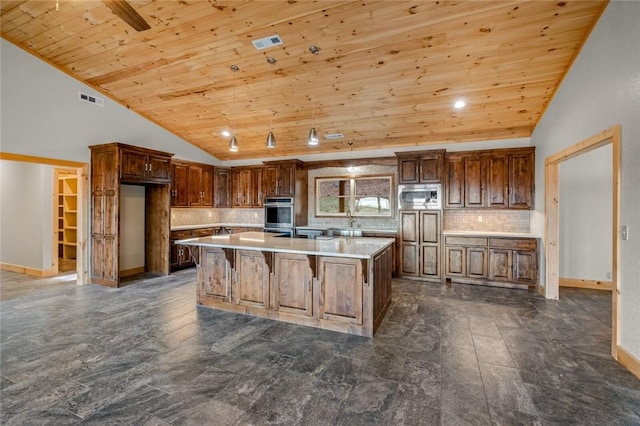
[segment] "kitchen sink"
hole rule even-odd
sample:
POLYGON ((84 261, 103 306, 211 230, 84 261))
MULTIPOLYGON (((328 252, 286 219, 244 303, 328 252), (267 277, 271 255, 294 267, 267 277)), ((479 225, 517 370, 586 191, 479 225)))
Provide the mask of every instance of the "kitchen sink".
POLYGON ((324 231, 324 235, 329 236, 357 237, 362 237, 363 235, 362 229, 352 228, 329 228, 324 231))

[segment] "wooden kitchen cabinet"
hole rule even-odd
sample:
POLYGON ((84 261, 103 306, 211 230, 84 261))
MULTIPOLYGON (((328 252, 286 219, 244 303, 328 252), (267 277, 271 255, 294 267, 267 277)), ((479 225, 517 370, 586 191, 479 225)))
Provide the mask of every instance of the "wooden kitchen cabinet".
POLYGON ((535 171, 534 148, 514 148, 494 150, 461 152, 449 154, 445 154, 444 208, 484 208, 533 209, 534 193, 535 171))
POLYGON ((410 278, 417 278, 440 281, 442 276, 441 267, 441 242, 440 237, 441 231, 441 212, 436 210, 420 210, 418 211, 400 211, 400 276, 410 278))
POLYGON ((122 183, 170 183, 171 175, 171 154, 164 153, 157 151, 142 148, 120 145, 120 179, 122 183))
POLYGON ((196 238, 214 235, 214 228, 199 228, 191 230, 175 230, 170 232, 170 272, 181 269, 194 266, 195 264, 192 251, 187 247, 174 243, 178 240, 190 238, 196 238))
POLYGON ((319 309, 319 318, 358 325, 363 325, 363 269, 362 262, 358 259, 320 256, 318 260, 318 278, 320 282, 319 309))
POLYGON ((231 302, 231 289, 232 285, 231 272, 227 260, 230 251, 220 248, 200 247, 200 265, 202 266, 197 268, 197 302, 205 305, 217 302, 231 302))
POLYGON ((295 160, 284 160, 286 161, 270 162, 265 163, 264 172, 264 190, 265 196, 272 197, 295 197, 297 187, 301 184, 306 185, 306 173, 303 174, 302 162, 295 160), (303 175, 305 182, 301 182, 303 175))
POLYGON ((106 144, 90 146, 91 158, 91 283, 114 287, 119 287, 121 282, 120 259, 120 243, 122 235, 120 233, 120 184, 141 185, 145 187, 145 257, 144 272, 155 275, 167 275, 170 270, 170 212, 171 154, 114 142, 106 144))
POLYGON ((252 167, 248 168, 232 168, 232 207, 263 207, 263 167, 252 167))
POLYGON ((453 281, 474 284, 482 284, 495 285, 507 287, 528 288, 536 285, 538 281, 537 261, 538 257, 538 246, 536 238, 509 238, 458 236, 446 236, 445 241, 445 255, 446 261, 445 276, 453 281))
POLYGON ((213 207, 214 203, 214 191, 213 187, 214 171, 213 166, 197 163, 182 161, 177 160, 172 162, 172 174, 171 207, 213 207))
POLYGON ((409 152, 396 153, 398 160, 398 178, 400 184, 419 183, 439 183, 442 181, 444 150, 433 150, 429 151, 409 152))
POLYGON ((251 250, 236 250, 235 268, 236 276, 233 285, 233 289, 232 293, 233 303, 257 308, 270 309, 269 282, 269 276, 270 272, 269 265, 272 254, 267 252, 263 252, 251 250))
POLYGON ((307 255, 288 253, 275 253, 275 281, 273 284, 273 309, 283 313, 288 313, 312 317, 313 313, 313 277, 309 259, 307 255))
POLYGON ((214 170, 214 207, 223 208, 231 207, 230 195, 231 179, 231 169, 215 167, 214 170))

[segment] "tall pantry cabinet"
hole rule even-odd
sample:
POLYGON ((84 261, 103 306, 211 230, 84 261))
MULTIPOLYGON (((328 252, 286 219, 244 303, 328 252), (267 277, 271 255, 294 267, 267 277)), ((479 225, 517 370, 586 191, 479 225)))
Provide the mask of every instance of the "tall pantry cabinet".
POLYGON ((171 154, 114 142, 101 145, 90 146, 91 152, 91 283, 114 287, 119 287, 121 282, 120 265, 120 184, 145 185, 145 259, 144 272, 156 275, 169 275, 170 213, 171 154))

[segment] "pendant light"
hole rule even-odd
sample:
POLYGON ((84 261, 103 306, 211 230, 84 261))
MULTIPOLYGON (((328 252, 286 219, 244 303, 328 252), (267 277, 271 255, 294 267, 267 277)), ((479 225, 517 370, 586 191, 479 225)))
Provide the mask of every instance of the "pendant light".
MULTIPOLYGON (((276 146, 276 142, 275 137, 272 131, 273 115, 275 115, 275 113, 272 109, 272 113, 270 122, 269 133, 267 137, 266 144, 267 148, 275 148, 276 146)), ((269 97, 271 97, 272 80, 270 82, 269 97)))
POLYGON ((313 110, 313 126, 310 131, 308 137, 308 145, 313 146, 318 145, 319 141, 318 135, 316 130, 315 127, 315 105, 314 103, 313 110))
MULTIPOLYGON (((237 152, 239 148, 237 140, 235 134, 235 129, 233 125, 233 120, 232 122, 232 137, 229 142, 229 151, 233 152, 237 152)), ((235 103, 235 74, 233 79, 232 94, 232 107, 231 109, 233 114, 235 103)), ((231 65, 231 70, 235 73, 240 69, 235 65, 231 65)))

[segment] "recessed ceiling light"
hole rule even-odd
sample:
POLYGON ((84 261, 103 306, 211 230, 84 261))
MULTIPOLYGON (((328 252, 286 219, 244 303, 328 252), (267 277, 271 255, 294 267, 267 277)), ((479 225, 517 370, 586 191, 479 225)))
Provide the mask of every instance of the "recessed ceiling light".
POLYGON ((223 130, 222 132, 222 136, 227 137, 231 136, 231 135, 230 131, 226 130, 223 130))
POLYGON ((464 100, 457 100, 454 104, 454 106, 456 109, 460 109, 464 107, 465 107, 466 103, 464 100))

